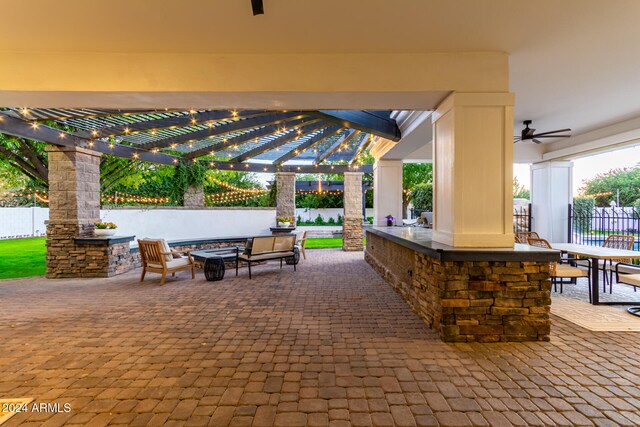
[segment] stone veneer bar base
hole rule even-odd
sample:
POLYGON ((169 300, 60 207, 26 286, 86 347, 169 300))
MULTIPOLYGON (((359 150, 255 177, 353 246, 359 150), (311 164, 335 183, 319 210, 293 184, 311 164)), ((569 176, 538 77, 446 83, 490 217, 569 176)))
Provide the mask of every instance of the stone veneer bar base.
POLYGON ((429 327, 439 332, 441 338, 447 342, 548 341, 550 332, 550 301, 549 261, 443 261, 398 244, 372 233, 367 233, 366 261, 402 296, 429 327))

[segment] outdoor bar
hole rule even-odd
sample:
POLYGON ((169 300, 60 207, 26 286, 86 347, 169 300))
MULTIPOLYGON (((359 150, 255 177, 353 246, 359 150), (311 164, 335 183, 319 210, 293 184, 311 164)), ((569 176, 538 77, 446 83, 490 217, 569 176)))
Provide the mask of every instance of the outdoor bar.
POLYGON ((550 328, 551 283, 549 279, 549 263, 560 259, 558 251, 517 244, 512 248, 457 248, 433 241, 431 230, 418 227, 367 227, 365 259, 408 303, 429 327, 439 332, 441 339, 447 342, 549 341, 550 328))

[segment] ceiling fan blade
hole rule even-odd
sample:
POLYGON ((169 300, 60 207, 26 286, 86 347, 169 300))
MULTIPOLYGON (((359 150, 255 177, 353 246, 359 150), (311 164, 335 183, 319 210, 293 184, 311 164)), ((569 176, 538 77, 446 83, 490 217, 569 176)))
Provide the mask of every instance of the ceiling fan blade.
POLYGON ((571 132, 571 129, 567 128, 567 129, 556 130, 552 131, 544 132, 537 134, 534 135, 535 137, 547 135, 556 133, 567 132, 571 132))
POLYGON ((533 138, 558 138, 569 137, 572 135, 534 135, 533 138))
POLYGON ((540 141, 534 138, 535 139, 532 139, 533 142, 537 144, 541 144, 543 142, 541 141, 540 141))
POLYGON ((519 136, 514 136, 514 142, 518 142, 521 141, 521 137, 519 136))

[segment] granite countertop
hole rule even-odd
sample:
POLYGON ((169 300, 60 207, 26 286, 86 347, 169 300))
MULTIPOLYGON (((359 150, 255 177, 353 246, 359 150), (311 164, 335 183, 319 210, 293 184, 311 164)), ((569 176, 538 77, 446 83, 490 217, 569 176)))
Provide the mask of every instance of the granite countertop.
POLYGON ((558 261, 560 257, 560 251, 542 248, 521 244, 516 244, 509 248, 458 248, 432 241, 432 230, 420 227, 380 227, 374 226, 365 228, 366 231, 408 248, 442 261, 532 261, 536 262, 545 261, 558 261))

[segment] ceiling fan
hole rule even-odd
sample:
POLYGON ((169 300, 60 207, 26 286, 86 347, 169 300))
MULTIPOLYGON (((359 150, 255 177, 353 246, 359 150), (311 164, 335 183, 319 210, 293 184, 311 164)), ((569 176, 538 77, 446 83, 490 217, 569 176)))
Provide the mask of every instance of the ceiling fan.
POLYGON ((562 133, 572 131, 569 128, 545 132, 539 133, 535 133, 536 129, 528 127, 533 122, 530 120, 526 120, 522 122, 525 126, 521 133, 521 136, 514 137, 514 143, 521 141, 530 140, 537 144, 543 143, 537 138, 566 138, 572 136, 569 134, 560 134, 562 133))

